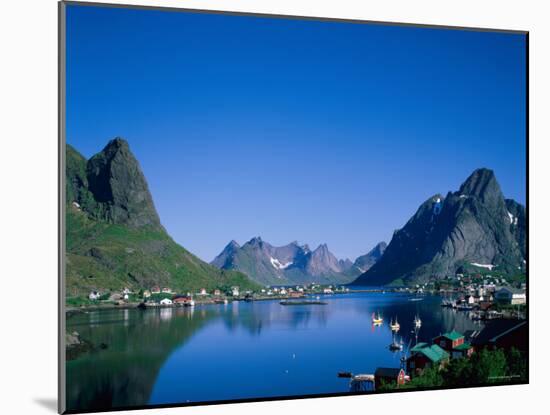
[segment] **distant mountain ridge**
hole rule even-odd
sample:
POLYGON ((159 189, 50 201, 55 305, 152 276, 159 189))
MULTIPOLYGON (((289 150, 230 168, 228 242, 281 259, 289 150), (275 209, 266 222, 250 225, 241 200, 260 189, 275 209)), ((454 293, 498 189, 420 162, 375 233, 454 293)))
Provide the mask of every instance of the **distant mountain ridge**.
POLYGON ((358 270, 362 273, 366 272, 369 269, 381 258, 384 253, 388 245, 384 242, 380 242, 370 251, 366 254, 362 256, 358 257, 353 265, 358 268, 358 270))
MULTIPOLYGON (((324 284, 345 284, 350 282, 363 271, 360 266, 348 259, 338 259, 331 253, 326 244, 322 244, 313 251, 307 245, 300 245, 295 241, 283 246, 277 247, 272 245, 258 237, 254 237, 241 246, 233 239, 211 263, 213 265, 221 269, 241 271, 257 282, 266 285, 302 284, 314 282, 324 284)), ((358 259, 361 265, 367 269, 380 257, 380 250, 385 249, 385 243, 380 243, 372 251, 358 259)))
POLYGON ((66 275, 67 296, 87 295, 90 290, 108 291, 126 288, 139 290, 155 286, 168 287, 181 291, 218 288, 236 285, 244 288, 258 286, 238 271, 220 270, 204 262, 173 241, 162 226, 144 175, 137 160, 132 153, 127 142, 119 137, 108 142, 102 151, 87 160, 69 144, 66 148, 66 275))
POLYGON ((474 170, 456 192, 449 192, 445 198, 438 193, 426 200, 404 226, 395 232, 381 259, 353 282, 359 285, 380 285, 395 282, 409 284, 442 278, 449 275, 453 275, 460 270, 492 269, 503 274, 512 274, 525 271, 526 235, 526 214, 525 207, 510 199, 505 199, 493 171, 485 168, 474 170))

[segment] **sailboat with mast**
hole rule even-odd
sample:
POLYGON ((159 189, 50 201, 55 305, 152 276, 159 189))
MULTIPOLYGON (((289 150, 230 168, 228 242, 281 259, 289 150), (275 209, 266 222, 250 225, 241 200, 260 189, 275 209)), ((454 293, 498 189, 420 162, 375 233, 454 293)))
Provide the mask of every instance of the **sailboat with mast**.
POLYGON ((383 323, 383 319, 379 312, 378 312, 376 316, 375 317, 375 313, 372 314, 372 323, 375 325, 380 325, 383 323))
POLYGON ((400 325, 397 320, 397 317, 395 317, 395 322, 391 320, 390 321, 390 327, 393 332, 395 332, 399 331, 400 327, 400 325))

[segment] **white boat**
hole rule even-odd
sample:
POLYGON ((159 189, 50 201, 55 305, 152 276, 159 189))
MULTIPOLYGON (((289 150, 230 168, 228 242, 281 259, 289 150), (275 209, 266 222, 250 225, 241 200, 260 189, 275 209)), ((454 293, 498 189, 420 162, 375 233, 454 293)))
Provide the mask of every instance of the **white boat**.
POLYGON ((397 320, 397 317, 396 317, 394 322, 390 320, 390 326, 391 330, 396 332, 399 331, 400 327, 400 325, 397 320))

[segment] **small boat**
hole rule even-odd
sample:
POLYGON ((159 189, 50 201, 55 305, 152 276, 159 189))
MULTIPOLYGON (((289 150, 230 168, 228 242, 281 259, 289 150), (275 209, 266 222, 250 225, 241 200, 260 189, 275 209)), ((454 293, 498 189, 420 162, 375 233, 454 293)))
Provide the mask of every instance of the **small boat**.
POLYGON ((389 349, 392 351, 399 351, 403 350, 403 343, 401 339, 401 342, 398 342, 394 339, 390 345, 389 344, 389 349))
POLYGON ((342 372, 338 372, 338 377, 341 378, 352 378, 353 376, 354 375, 350 372, 346 372, 344 371, 342 372))
POLYGON ((422 324, 422 322, 419 316, 417 314, 414 319, 414 327, 416 328, 420 328, 422 324))
POLYGON ((280 301, 280 305, 288 306, 309 305, 325 305, 328 303, 326 302, 319 301, 305 300, 301 301, 293 300, 283 300, 285 301, 280 301))
POLYGON ((391 330, 396 332, 399 331, 400 327, 400 325, 397 320, 397 317, 396 317, 394 322, 390 320, 390 326, 391 330))
POLYGON ((381 325, 383 323, 383 319, 380 315, 380 313, 379 312, 377 316, 375 316, 374 312, 372 315, 372 323, 376 325, 381 325))

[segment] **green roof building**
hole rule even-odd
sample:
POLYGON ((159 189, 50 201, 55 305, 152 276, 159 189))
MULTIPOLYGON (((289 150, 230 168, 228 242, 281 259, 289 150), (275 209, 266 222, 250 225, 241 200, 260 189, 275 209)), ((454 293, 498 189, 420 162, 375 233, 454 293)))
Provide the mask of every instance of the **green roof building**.
POLYGON ((454 330, 453 331, 445 333, 441 335, 434 338, 433 343, 438 345, 443 349, 450 353, 451 352, 464 343, 464 335, 454 330))
POLYGON ((413 376, 426 368, 436 365, 442 365, 451 358, 449 353, 436 344, 430 345, 426 343, 419 343, 411 349, 411 355, 407 360, 407 372, 413 376))

